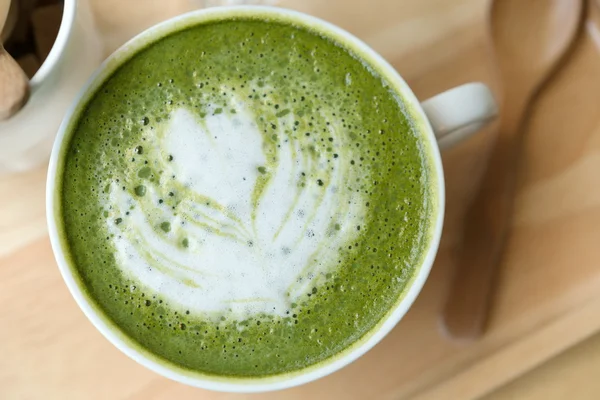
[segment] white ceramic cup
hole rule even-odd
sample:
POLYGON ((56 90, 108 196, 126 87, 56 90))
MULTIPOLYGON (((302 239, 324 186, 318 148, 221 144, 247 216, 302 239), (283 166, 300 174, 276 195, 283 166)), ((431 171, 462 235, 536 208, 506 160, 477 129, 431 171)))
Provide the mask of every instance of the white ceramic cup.
POLYGON ((68 112, 60 128, 51 156, 47 185, 47 214, 50 238, 55 256, 64 279, 73 296, 86 315, 101 333, 118 348, 139 363, 164 376, 189 385, 215 390, 237 392, 256 392, 288 388, 320 378, 347 365, 365 353, 383 338, 400 320, 411 306, 421 289, 428 275, 436 254, 442 229, 444 205, 444 183, 439 147, 450 146, 475 132, 496 115, 496 106, 490 91, 482 83, 470 83, 451 90, 420 103, 405 82, 389 64, 360 40, 339 28, 319 19, 293 11, 267 7, 232 7, 201 10, 180 16, 153 27, 134 38, 118 50, 104 63, 90 80, 68 112), (65 256, 66 244, 59 236, 60 215, 57 200, 57 173, 63 148, 67 145, 73 119, 78 110, 114 71, 134 53, 160 38, 193 24, 236 15, 266 16, 312 28, 349 48, 383 75, 393 89, 400 93, 415 124, 419 126, 433 161, 438 209, 433 222, 434 230, 423 264, 419 266, 396 306, 388 312, 379 325, 357 342, 337 355, 317 365, 284 375, 261 378, 238 378, 209 376, 185 370, 161 360, 149 352, 142 350, 117 328, 109 322, 84 294, 65 256))
POLYGON ((27 102, 21 110, 9 119, 0 122, 0 174, 25 171, 47 162, 56 133, 66 111, 72 103, 82 86, 102 61, 102 46, 95 29, 92 15, 87 0, 64 0, 63 14, 59 31, 52 49, 38 70, 29 82, 30 94, 27 102))

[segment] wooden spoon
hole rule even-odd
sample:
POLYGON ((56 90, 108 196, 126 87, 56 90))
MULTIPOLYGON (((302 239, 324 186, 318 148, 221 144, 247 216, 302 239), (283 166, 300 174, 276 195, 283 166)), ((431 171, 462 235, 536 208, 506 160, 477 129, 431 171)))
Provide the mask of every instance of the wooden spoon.
POLYGON ((487 317, 493 278, 499 263, 509 225, 515 192, 517 168, 522 145, 523 132, 521 128, 529 105, 542 86, 552 74, 576 37, 583 13, 583 0, 492 0, 490 7, 490 31, 492 44, 496 54, 504 93, 501 107, 498 137, 480 188, 466 217, 463 246, 458 259, 457 269, 442 318, 443 325, 450 336, 460 340, 474 339, 482 334, 487 317))
MULTIPOLYGON (((0 121, 4 120, 12 116, 22 107, 28 98, 29 90, 29 80, 25 73, 19 65, 4 48, 2 43, 0 43, 0 121)), ((0 32, 2 32, 10 9, 11 0, 0 0, 0 32)))

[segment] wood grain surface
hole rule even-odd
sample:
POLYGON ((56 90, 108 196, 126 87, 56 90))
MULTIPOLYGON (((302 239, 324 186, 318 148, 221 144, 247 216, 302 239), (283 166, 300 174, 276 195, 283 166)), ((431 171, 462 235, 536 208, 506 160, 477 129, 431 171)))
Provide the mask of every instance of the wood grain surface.
MULTIPOLYGON (((443 154, 447 188, 447 216, 440 253, 424 290, 406 317, 379 345, 355 363, 321 380, 297 388, 261 395, 238 395, 210 392, 184 386, 153 374, 119 352, 95 330, 75 304, 62 281, 51 252, 45 226, 44 199, 45 169, 0 178, 0 313, 0 399, 244 399, 367 398, 390 399, 473 399, 486 394, 600 330, 600 187, 597 176, 600 169, 600 32, 594 24, 586 24, 568 61, 542 93, 527 121, 524 161, 519 173, 514 217, 493 303, 489 331, 477 342, 466 345, 449 341, 439 330, 439 316, 453 270, 464 215, 483 170, 495 127, 491 126, 468 142, 443 154)), ((422 99, 461 83, 479 79, 495 87, 494 70, 487 48, 487 0, 330 0, 283 0, 279 4, 325 18, 362 38, 393 64, 422 99)), ((188 0, 166 2, 158 0, 91 0, 107 54, 142 29, 192 7, 188 0)))

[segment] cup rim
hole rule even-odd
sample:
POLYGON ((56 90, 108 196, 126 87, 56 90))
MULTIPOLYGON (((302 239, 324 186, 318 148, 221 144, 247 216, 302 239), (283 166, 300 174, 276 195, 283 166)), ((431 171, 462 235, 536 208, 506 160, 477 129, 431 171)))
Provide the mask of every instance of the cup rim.
POLYGON ((67 112, 59 128, 53 147, 49 164, 46 189, 46 209, 48 229, 52 248, 61 274, 73 297, 86 316, 105 338, 126 355, 147 368, 163 376, 188 385, 213 390, 231 392, 262 392, 288 388, 316 380, 342 368, 357 359, 383 339, 404 316, 420 292, 428 276, 436 255, 440 240, 444 215, 445 192, 443 172, 439 150, 433 131, 418 100, 406 83, 389 63, 362 41, 346 31, 324 20, 297 11, 267 6, 231 6, 195 10, 154 25, 128 41, 104 61, 79 92, 67 112), (122 332, 116 324, 112 323, 84 292, 68 260, 67 247, 59 232, 59 196, 56 189, 58 174, 62 165, 61 156, 70 138, 69 133, 80 109, 112 73, 140 49, 168 35, 192 26, 207 22, 236 16, 261 17, 293 24, 314 30, 353 51, 387 81, 404 101, 413 122, 419 125, 417 131, 422 134, 424 144, 429 147, 425 150, 430 156, 430 167, 434 173, 437 215, 430 228, 430 246, 394 307, 387 312, 378 324, 360 339, 337 354, 314 365, 287 373, 264 377, 240 378, 210 375, 184 369, 151 353, 122 332))
POLYGON ((50 51, 46 58, 30 80, 30 85, 33 91, 41 85, 42 85, 59 63, 70 39, 75 21, 77 5, 77 0, 64 0, 62 17, 58 33, 50 51))

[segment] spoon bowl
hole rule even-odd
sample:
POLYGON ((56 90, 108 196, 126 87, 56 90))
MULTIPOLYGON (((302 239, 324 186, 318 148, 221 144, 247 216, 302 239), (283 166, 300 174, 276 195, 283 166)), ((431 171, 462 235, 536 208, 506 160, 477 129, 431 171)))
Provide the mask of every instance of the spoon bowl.
MULTIPOLYGON (((0 42, 0 121, 7 119, 16 113, 21 108, 28 98, 29 90, 29 82, 27 76, 19 65, 4 48, 2 42, 0 42)), ((5 23, 11 9, 11 0, 0 0, 0 33, 4 32, 5 23)))

